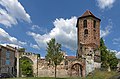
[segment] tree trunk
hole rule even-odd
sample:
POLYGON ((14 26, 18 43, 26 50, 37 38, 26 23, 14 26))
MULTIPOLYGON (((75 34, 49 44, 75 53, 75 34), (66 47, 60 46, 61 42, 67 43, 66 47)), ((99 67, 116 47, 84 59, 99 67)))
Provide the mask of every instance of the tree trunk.
POLYGON ((108 72, 112 71, 111 70, 110 66, 108 66, 108 72))
POLYGON ((56 79, 56 71, 57 65, 55 65, 55 79, 56 79))

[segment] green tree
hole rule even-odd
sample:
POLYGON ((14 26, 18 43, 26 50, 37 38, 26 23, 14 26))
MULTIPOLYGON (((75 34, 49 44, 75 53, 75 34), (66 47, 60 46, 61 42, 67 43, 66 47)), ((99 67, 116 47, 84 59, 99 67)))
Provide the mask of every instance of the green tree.
POLYGON ((57 43, 56 42, 54 38, 52 38, 47 44, 47 52, 46 59, 49 63, 49 65, 53 65, 55 68, 55 79, 56 77, 56 71, 57 65, 59 65, 63 59, 63 54, 61 52, 61 44, 57 43))
POLYGON ((40 57, 40 54, 37 54, 37 57, 40 57))
POLYGON ((19 47, 18 52, 25 52, 25 48, 20 48, 19 47))
POLYGON ((29 62, 31 61, 26 58, 22 58, 24 59, 20 59, 20 67, 22 74, 23 75, 28 76, 32 76, 33 75, 32 64, 33 63, 29 62))
POLYGON ((115 68, 117 66, 118 60, 115 55, 115 52, 111 52, 111 51, 106 48, 108 47, 106 47, 104 42, 102 38, 100 40, 100 44, 101 58, 102 66, 103 68, 107 68, 108 71, 111 71, 111 68, 115 68))
POLYGON ((107 68, 107 57, 108 53, 107 48, 104 43, 103 39, 101 37, 100 41, 100 45, 101 57, 102 67, 107 68))
POLYGON ((112 51, 108 50, 109 53, 108 56, 109 54, 108 59, 107 61, 109 65, 109 69, 113 69, 117 67, 118 61, 117 57, 115 56, 115 52, 110 52, 112 51))

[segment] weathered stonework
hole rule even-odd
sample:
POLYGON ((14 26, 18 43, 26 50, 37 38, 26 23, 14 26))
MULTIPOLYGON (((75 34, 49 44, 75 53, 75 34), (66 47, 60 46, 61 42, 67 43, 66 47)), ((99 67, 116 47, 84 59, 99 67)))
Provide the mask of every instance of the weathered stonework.
POLYGON ((36 78, 38 74, 38 62, 39 58, 37 54, 26 52, 22 53, 24 52, 19 52, 20 56, 19 54, 19 60, 23 58, 25 58, 30 59, 28 60, 32 63, 33 69, 33 74, 36 78))
POLYGON ((88 9, 82 16, 78 18, 77 22, 77 26, 75 27, 77 27, 78 43, 78 51, 77 58, 85 59, 85 65, 86 67, 85 72, 86 70, 85 74, 87 75, 91 72, 96 68, 100 68, 101 66, 100 59, 101 61, 100 52, 98 49, 100 46, 100 22, 101 20, 93 15, 88 9))
POLYGON ((0 45, 0 74, 4 73, 7 74, 12 75, 10 76, 15 76, 16 75, 15 62, 15 51, 16 49, 7 45, 8 46, 4 46, 0 45))
POLYGON ((117 70, 118 71, 120 72, 120 59, 118 59, 117 70))
MULTIPOLYGON (((74 56, 65 56, 65 53, 64 55, 64 59, 61 63, 61 64, 57 66, 57 77, 64 77, 77 76, 84 77, 94 70, 96 68, 100 68, 101 66, 100 59, 101 61, 100 56, 100 51, 98 49, 100 45, 100 19, 94 16, 90 11, 86 11, 82 16, 78 18, 77 24, 77 28, 78 44, 77 56, 76 57, 74 56), (85 21, 86 19, 86 23, 85 21)), ((44 59, 39 58, 35 55, 29 54, 25 53, 27 54, 22 54, 21 57, 27 57, 33 61, 33 64, 34 76, 47 77, 54 77, 54 67, 47 64, 49 63, 44 59)))
MULTIPOLYGON (((98 49, 100 45, 100 19, 94 16, 91 12, 87 10, 82 16, 78 18, 76 27, 77 27, 78 44, 77 55, 75 56, 66 56, 65 52, 61 52, 64 54, 64 59, 57 67, 57 77, 66 77, 75 76, 84 77, 90 73, 96 68, 100 68, 101 66, 100 51, 98 49)), ((16 49, 12 48, 6 49, 4 46, 0 52, 0 73, 3 72, 7 72, 6 66, 9 67, 6 65, 4 65, 5 60, 1 60, 2 59, 6 57, 5 55, 6 55, 5 53, 1 53, 2 52, 6 52, 7 50, 11 51, 10 58, 11 64, 9 66, 10 69, 16 65, 14 64, 17 63, 17 76, 19 77, 19 73, 20 75, 22 74, 18 71, 20 70, 19 65, 19 60, 23 58, 28 58, 32 64, 33 68, 33 75, 36 77, 54 77, 54 66, 49 65, 49 64, 46 60, 39 57, 38 56, 37 54, 25 52, 18 52, 16 49), (16 63, 15 57, 18 59, 17 62, 16 63), (1 68, 4 67, 5 67, 5 68, 1 68)))

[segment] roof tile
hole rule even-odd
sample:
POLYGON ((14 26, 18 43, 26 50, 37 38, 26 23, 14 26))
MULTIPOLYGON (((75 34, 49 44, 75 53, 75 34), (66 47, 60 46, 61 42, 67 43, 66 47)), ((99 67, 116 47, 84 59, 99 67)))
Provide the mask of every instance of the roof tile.
POLYGON ((88 16, 90 16, 95 18, 101 21, 99 18, 97 18, 94 14, 93 15, 91 11, 87 10, 83 15, 78 18, 90 17, 88 16))

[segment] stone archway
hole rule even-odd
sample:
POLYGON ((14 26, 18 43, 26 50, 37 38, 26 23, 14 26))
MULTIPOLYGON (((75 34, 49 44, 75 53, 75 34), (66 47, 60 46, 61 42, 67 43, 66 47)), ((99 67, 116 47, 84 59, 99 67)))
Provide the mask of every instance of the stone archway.
POLYGON ((85 77, 85 62, 84 61, 80 61, 76 60, 72 62, 70 68, 70 76, 76 76, 74 77, 78 76, 81 77, 85 77))
POLYGON ((37 54, 29 53, 24 53, 18 57, 20 58, 18 59, 24 58, 24 57, 29 59, 32 64, 33 68, 33 75, 34 77, 38 76, 38 58, 37 54))
POLYGON ((76 63, 72 65, 71 70, 71 76, 78 76, 82 77, 82 65, 78 63, 76 63))
POLYGON ((19 73, 21 77, 26 77, 26 76, 29 76, 30 77, 31 76, 32 77, 34 74, 33 75, 34 61, 31 60, 31 59, 25 56, 24 56, 19 59, 20 60, 20 67, 19 70, 20 70, 20 73, 19 73), (26 72, 25 68, 27 69, 27 72, 26 72), (26 75, 24 75, 25 73, 27 73, 26 75), (29 72, 29 74, 28 73, 29 72), (29 68, 29 69, 28 69, 29 68), (24 73, 24 74, 23 73, 24 73))
POLYGON ((20 59, 25 59, 29 60, 32 65, 34 61, 33 61, 29 58, 25 56, 23 56, 19 59, 22 60, 20 59))

